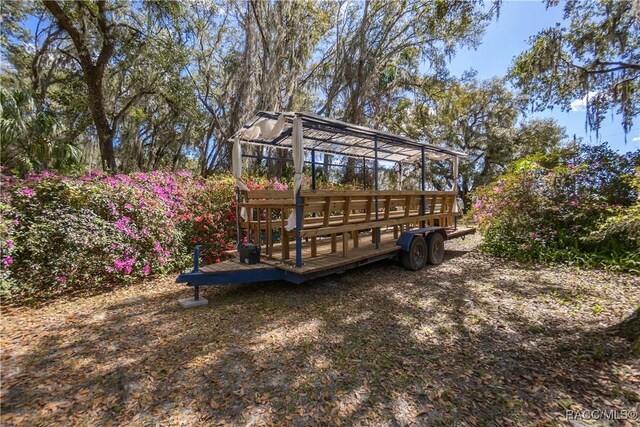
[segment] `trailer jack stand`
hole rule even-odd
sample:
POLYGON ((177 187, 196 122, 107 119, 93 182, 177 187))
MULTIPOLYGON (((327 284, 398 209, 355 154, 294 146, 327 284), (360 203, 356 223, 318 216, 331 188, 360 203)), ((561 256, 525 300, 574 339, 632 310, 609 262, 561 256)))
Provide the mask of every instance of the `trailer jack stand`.
POLYGON ((204 297, 200 297, 199 286, 194 286, 194 298, 189 298, 181 299, 178 301, 183 308, 190 308, 202 306, 208 304, 208 300, 204 297))

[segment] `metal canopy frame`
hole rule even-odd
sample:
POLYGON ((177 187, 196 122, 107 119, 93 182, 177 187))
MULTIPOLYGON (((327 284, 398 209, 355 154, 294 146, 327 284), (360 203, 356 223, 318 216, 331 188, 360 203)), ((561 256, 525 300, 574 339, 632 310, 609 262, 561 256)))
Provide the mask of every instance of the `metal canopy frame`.
POLYGON ((303 127, 303 145, 305 150, 362 159, 408 163, 420 162, 423 158, 422 151, 438 156, 457 157, 465 157, 464 153, 390 133, 319 116, 314 114, 301 112, 272 112, 260 111, 246 124, 229 139, 233 140, 238 136, 241 142, 251 145, 261 145, 275 148, 292 149, 292 133, 293 119, 297 117, 301 118, 303 127), (280 135, 272 139, 246 139, 241 131, 251 128, 259 121, 264 119, 275 123, 281 114, 285 117, 286 124, 284 129, 280 135))
MULTIPOLYGON (((250 145, 260 145, 274 148, 293 149, 294 137, 302 145, 302 149, 311 153, 312 191, 316 189, 316 152, 360 159, 362 162, 363 174, 366 173, 366 160, 373 160, 374 178, 374 190, 379 191, 379 161, 389 161, 398 163, 402 175, 402 163, 420 163, 422 171, 421 178, 421 190, 426 191, 426 178, 425 163, 427 159, 444 160, 448 158, 453 161, 454 173, 454 191, 457 191, 457 167, 459 157, 465 157, 464 153, 377 130, 318 116, 314 114, 299 112, 271 112, 261 111, 230 138, 237 143, 243 142, 250 145), (284 117, 284 127, 277 136, 269 138, 262 137, 262 132, 258 133, 257 139, 247 139, 245 131, 265 122, 274 129, 279 117, 284 117), (299 120, 300 134, 294 135, 294 120, 299 120)), ((300 185, 296 185, 295 193, 296 267, 302 267, 302 240, 300 232, 302 228, 303 207, 300 192, 300 185)), ((379 202, 377 194, 374 198, 375 210, 375 222, 379 220, 379 202)), ((380 246, 380 228, 372 230, 376 237, 376 249, 380 246)), ((422 210, 425 211, 426 201, 424 194, 421 199, 422 210)), ((254 157, 249 154, 241 157, 254 157)), ((248 134, 255 135, 251 130, 248 134)), ((269 160, 276 158, 268 156, 269 160)), ((303 157, 301 161, 307 163, 303 157)), ((425 227, 424 220, 421 225, 425 227)))

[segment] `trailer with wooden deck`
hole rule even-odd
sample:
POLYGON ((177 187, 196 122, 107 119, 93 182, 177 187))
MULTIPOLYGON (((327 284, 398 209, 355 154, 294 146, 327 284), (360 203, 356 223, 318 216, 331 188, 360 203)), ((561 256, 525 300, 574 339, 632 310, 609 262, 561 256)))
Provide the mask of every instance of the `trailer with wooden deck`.
POLYGON ((428 264, 440 264, 443 260, 446 240, 475 233, 475 228, 457 228, 457 219, 460 214, 457 185, 458 161, 465 153, 376 130, 306 113, 260 112, 233 136, 233 168, 237 190, 237 235, 238 249, 245 242, 252 242, 260 247, 259 262, 243 263, 236 250, 231 259, 205 266, 199 266, 199 247, 195 247, 193 271, 178 276, 176 281, 194 287, 194 297, 180 301, 183 306, 196 306, 208 303, 199 293, 200 286, 220 285, 280 280, 297 283, 343 271, 385 259, 396 258, 408 269, 419 270, 428 264), (242 146, 258 145, 291 149, 295 172, 293 190, 249 190, 242 181, 242 159, 253 155, 242 151, 242 146), (373 175, 373 188, 358 190, 336 190, 316 189, 318 155, 344 156, 358 159, 365 174, 368 166, 373 175), (428 160, 439 161, 450 160, 452 167, 452 189, 448 191, 426 190, 426 164, 428 160), (383 164, 398 164, 399 179, 396 190, 379 190, 379 165, 383 164), (420 189, 402 190, 403 165, 420 166, 420 189), (305 164, 310 166, 311 188, 302 189, 302 177, 305 164))

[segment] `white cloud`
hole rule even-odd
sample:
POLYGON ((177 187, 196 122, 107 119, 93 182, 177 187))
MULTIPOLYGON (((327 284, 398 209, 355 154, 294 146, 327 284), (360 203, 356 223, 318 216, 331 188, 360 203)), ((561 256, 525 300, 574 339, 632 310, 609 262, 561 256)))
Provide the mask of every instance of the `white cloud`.
POLYGON ((581 99, 577 99, 571 102, 570 106, 572 111, 586 111, 587 99, 591 99, 598 93, 594 91, 591 91, 581 99))
POLYGON ((640 142, 640 136, 632 138, 632 142, 640 142))

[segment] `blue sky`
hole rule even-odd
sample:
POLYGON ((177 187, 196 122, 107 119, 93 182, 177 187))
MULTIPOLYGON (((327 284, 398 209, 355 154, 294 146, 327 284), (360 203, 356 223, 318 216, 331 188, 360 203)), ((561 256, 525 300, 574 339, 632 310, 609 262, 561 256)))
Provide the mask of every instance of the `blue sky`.
MULTIPOLYGON (((487 28, 481 44, 477 50, 461 50, 451 62, 449 69, 453 75, 460 76, 464 71, 472 68, 477 71, 479 80, 503 76, 511 65, 514 58, 528 47, 527 40, 544 28, 553 26, 558 22, 562 22, 562 6, 546 9, 542 1, 504 1, 501 6, 499 19, 492 22, 487 28)), ((625 152, 640 149, 640 119, 634 120, 635 124, 625 143, 623 130, 619 120, 615 116, 614 119, 608 118, 603 122, 600 135, 602 141, 608 141, 611 147, 620 152, 625 152)), ((581 137, 586 141, 598 142, 594 132, 585 131, 585 112, 576 106, 578 111, 563 112, 558 108, 535 114, 531 117, 552 117, 562 126, 566 128, 567 135, 581 137)))

